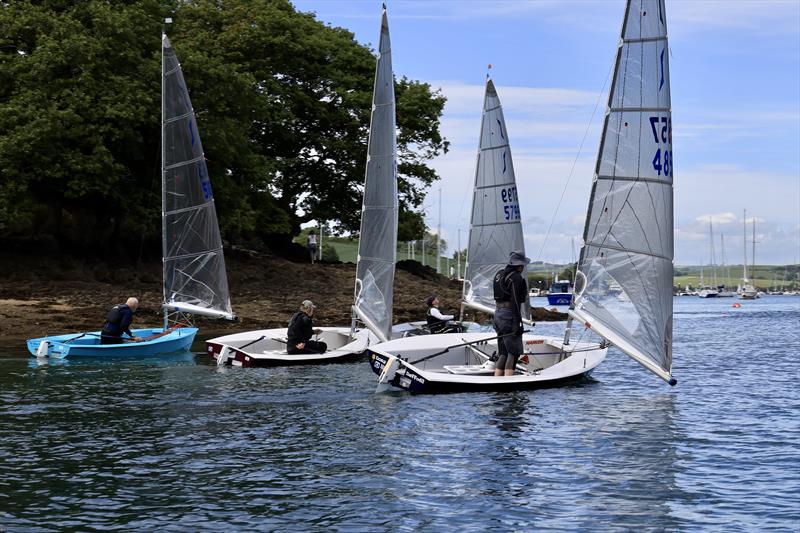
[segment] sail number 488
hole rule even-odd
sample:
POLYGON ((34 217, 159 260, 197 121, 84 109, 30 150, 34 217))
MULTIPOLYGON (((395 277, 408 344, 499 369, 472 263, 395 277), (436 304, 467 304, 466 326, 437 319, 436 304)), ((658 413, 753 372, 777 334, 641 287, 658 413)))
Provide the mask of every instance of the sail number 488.
MULTIPOLYGON (((662 144, 667 145, 671 148, 672 138, 671 119, 667 117, 651 116, 649 119, 655 143, 658 145, 662 144)), ((659 146, 652 161, 653 168, 659 174, 668 177, 672 176, 672 150, 666 148, 662 151, 661 147, 659 146)))

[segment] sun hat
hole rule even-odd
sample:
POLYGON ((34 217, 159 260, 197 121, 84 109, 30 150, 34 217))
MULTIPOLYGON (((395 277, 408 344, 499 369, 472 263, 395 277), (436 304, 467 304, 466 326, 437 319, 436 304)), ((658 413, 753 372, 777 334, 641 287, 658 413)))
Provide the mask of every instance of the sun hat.
POLYGON ((530 258, 527 258, 522 251, 514 251, 510 253, 508 263, 509 266, 525 266, 531 262, 530 258))

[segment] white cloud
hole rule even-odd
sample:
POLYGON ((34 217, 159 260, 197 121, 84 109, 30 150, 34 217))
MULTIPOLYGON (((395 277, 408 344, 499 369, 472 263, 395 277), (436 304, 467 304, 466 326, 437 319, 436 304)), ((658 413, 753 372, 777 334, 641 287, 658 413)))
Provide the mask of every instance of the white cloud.
POLYGON ((706 31, 718 28, 742 30, 754 33, 774 35, 778 33, 789 34, 799 34, 800 30, 797 21, 800 16, 800 4, 792 0, 760 0, 754 1, 690 0, 669 3, 667 11, 671 25, 670 29, 678 28, 682 31, 706 31))
POLYGON ((721 224, 729 224, 738 220, 735 214, 730 212, 724 212, 726 213, 712 214, 707 214, 699 215, 696 219, 696 221, 704 224, 708 224, 709 220, 714 224, 718 225, 721 224))

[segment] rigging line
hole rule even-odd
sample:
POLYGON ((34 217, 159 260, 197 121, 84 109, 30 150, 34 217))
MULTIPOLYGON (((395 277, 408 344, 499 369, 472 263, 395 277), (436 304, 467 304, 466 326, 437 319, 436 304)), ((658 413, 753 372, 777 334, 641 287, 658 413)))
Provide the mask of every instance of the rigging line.
POLYGON ((558 202, 555 209, 543 241, 537 256, 537 258, 541 259, 555 220, 573 174, 590 128, 609 79, 614 68, 614 64, 612 64, 601 89, 599 93, 593 110, 577 152, 567 179, 558 202))

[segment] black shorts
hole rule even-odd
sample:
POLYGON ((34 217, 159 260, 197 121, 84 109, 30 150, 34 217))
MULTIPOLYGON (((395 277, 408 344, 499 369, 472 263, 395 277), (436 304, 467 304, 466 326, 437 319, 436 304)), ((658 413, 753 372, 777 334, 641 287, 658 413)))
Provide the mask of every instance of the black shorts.
POLYGON ((523 352, 523 348, 522 335, 516 334, 519 324, 518 318, 513 313, 510 309, 502 308, 495 311, 493 319, 493 325, 497 335, 502 337, 498 339, 498 351, 499 357, 496 363, 495 369, 506 369, 511 370, 515 368, 518 359, 523 352))

